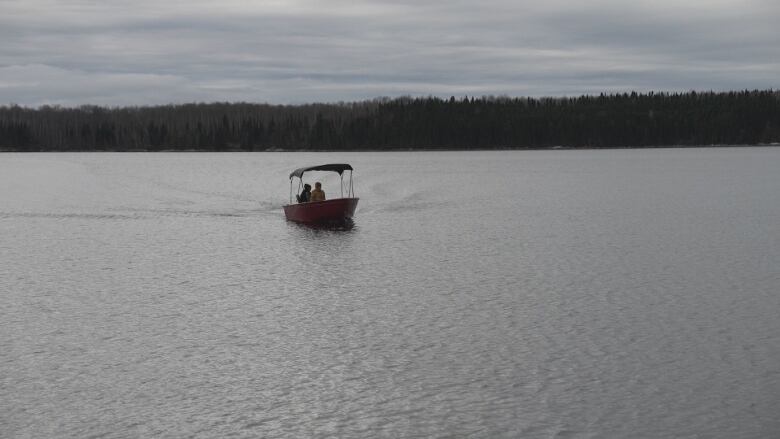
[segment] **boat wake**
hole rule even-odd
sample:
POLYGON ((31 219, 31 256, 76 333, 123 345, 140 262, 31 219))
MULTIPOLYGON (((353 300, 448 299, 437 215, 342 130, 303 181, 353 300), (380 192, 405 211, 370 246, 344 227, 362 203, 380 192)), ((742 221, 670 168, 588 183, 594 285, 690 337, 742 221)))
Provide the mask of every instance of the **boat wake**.
POLYGON ((192 218, 197 217, 246 217, 269 216, 279 216, 283 205, 268 203, 262 206, 262 202, 260 207, 249 209, 209 209, 145 208, 117 208, 102 212, 74 212, 70 211, 54 212, 12 211, 0 211, 0 219, 13 218, 18 218, 66 220, 72 219, 85 220, 144 220, 168 217, 192 218))
POLYGON ((419 191, 395 198, 385 196, 374 198, 370 195, 366 197, 367 201, 365 207, 360 209, 360 214, 376 214, 397 213, 413 211, 420 211, 434 208, 447 204, 442 202, 434 201, 430 195, 424 191, 419 191), (372 199, 384 199, 385 201, 378 204, 371 204, 372 199))

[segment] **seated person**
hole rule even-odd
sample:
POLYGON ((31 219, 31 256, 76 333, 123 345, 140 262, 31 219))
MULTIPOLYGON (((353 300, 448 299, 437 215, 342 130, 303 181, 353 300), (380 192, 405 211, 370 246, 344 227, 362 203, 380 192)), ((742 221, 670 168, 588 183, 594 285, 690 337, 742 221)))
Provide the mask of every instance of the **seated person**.
POLYGON ((303 203, 308 202, 311 200, 311 186, 308 184, 304 184, 304 188, 299 195, 296 196, 299 203, 303 203))
POLYGON ((325 201, 326 197, 324 192, 321 188, 321 183, 316 181, 315 185, 315 189, 311 192, 310 201, 325 201))

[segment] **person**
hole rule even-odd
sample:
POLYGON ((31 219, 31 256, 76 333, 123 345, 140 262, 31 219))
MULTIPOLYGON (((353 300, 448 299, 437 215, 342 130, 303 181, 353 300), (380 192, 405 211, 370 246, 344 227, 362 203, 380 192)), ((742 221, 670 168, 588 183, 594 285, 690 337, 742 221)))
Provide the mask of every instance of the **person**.
POLYGON ((311 192, 310 201, 325 201, 326 197, 324 192, 321 188, 321 183, 316 181, 315 185, 315 189, 311 192))
POLYGON ((304 184, 304 188, 298 196, 297 194, 297 199, 299 203, 303 203, 311 201, 311 186, 308 184, 304 184))

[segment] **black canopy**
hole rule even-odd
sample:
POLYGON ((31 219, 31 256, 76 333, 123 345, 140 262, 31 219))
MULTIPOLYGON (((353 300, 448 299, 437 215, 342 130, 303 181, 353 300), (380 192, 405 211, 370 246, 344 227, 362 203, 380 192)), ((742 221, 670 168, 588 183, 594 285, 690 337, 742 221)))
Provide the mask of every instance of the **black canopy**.
POLYGON ((326 164, 317 166, 305 167, 297 169, 292 172, 289 177, 291 179, 295 177, 301 178, 304 173, 310 171, 331 171, 336 172, 341 175, 346 169, 351 171, 354 169, 348 164, 326 164))

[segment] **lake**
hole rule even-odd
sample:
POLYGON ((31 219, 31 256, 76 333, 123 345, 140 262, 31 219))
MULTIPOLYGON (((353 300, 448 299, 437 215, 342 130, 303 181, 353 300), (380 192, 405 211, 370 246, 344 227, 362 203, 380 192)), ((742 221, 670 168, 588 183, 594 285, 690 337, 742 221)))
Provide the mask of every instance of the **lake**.
MULTIPOLYGON (((458 152, 328 153, 84 153, 0 154, 0 438, 75 437, 428 437, 545 438, 658 437, 769 438, 780 434, 780 147, 626 150, 458 152), (290 198, 289 174, 294 168, 330 162, 352 163, 359 203, 353 228, 315 229, 286 222, 281 208, 290 198)), ((338 177, 319 174, 329 198, 338 194, 338 177)))

